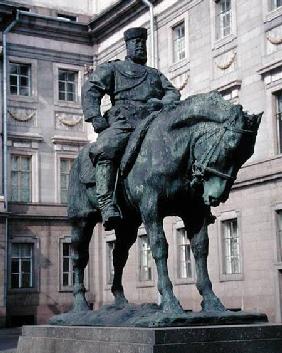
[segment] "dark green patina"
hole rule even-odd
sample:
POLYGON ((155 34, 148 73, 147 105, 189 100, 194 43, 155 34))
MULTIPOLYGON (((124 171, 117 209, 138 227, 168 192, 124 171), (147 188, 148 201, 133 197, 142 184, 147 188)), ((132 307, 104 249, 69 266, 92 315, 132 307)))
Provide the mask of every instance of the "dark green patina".
MULTIPOLYGON (((145 66, 144 58, 137 63, 128 60, 101 65, 85 86, 84 103, 86 119, 92 122, 95 129, 99 134, 97 142, 87 146, 81 151, 71 170, 69 189, 69 216, 72 226, 73 265, 75 274, 73 314, 89 310, 85 295, 83 274, 89 258, 88 249, 94 226, 101 220, 101 210, 105 226, 115 229, 116 241, 113 255, 114 275, 112 290, 116 307, 126 306, 127 302, 122 285, 122 273, 128 257, 128 250, 136 240, 138 227, 143 223, 149 238, 152 254, 156 264, 158 276, 158 288, 161 298, 160 312, 174 316, 183 315, 183 310, 174 294, 167 267, 168 246, 163 229, 163 219, 167 216, 178 216, 182 218, 190 240, 195 260, 197 277, 197 287, 202 297, 202 309, 206 312, 222 312, 226 309, 213 291, 207 268, 208 244, 207 226, 214 221, 210 208, 226 201, 239 169, 242 165, 253 153, 257 131, 262 115, 250 115, 243 111, 242 106, 225 101, 219 93, 213 92, 192 96, 179 103, 179 95, 173 86, 158 71, 145 66), (100 114, 100 100, 104 93, 110 94, 113 106, 104 118, 100 114), (113 191, 118 167, 119 171, 117 187, 113 198, 113 191), (132 74, 137 64, 136 74, 132 74), (110 205, 109 212, 104 210, 110 205), (128 71, 128 78, 123 74, 128 71)), ((131 55, 130 37, 127 41, 127 52, 131 55)), ((69 316, 71 325, 74 316, 69 316)), ((133 49, 139 46, 134 42, 133 49)))

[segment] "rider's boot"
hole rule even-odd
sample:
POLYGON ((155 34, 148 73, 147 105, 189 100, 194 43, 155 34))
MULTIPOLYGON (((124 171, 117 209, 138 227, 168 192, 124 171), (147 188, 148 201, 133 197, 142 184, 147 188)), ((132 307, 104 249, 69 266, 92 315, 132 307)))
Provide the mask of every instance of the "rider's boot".
POLYGON ((103 223, 105 230, 108 231, 116 228, 121 220, 121 216, 120 212, 118 208, 115 204, 113 200, 113 195, 115 186, 116 176, 117 171, 112 161, 110 160, 101 160, 96 163, 96 191, 98 203, 101 211, 103 223))

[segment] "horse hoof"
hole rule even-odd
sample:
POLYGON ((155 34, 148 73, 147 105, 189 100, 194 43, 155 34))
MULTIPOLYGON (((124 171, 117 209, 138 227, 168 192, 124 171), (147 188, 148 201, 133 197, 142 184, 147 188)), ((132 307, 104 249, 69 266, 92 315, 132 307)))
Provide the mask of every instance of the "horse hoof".
POLYGON ((168 301, 162 304, 161 306, 162 310, 164 313, 175 314, 181 314, 185 313, 182 307, 178 301, 177 299, 169 301, 168 301))
POLYGON ((71 311, 74 312, 85 312, 91 310, 85 298, 77 298, 79 299, 75 300, 73 307, 71 311))
POLYGON ((115 305, 120 307, 125 306, 128 304, 128 301, 125 296, 116 296, 115 299, 115 305))
POLYGON ((202 311, 207 312, 222 312, 226 311, 226 310, 224 306, 218 298, 213 298, 215 299, 203 300, 201 304, 202 310, 202 311))

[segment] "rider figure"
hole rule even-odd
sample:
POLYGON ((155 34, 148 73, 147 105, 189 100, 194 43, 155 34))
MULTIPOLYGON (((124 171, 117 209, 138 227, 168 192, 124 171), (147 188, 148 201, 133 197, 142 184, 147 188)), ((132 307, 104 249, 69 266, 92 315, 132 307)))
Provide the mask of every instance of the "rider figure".
POLYGON ((113 201, 113 195, 117 170, 130 135, 140 121, 148 116, 151 112, 160 110, 164 105, 179 101, 180 95, 176 88, 171 84, 165 76, 156 69, 146 66, 147 58, 146 44, 147 36, 147 29, 140 27, 127 29, 124 34, 127 55, 124 61, 117 60, 99 65, 84 85, 82 93, 82 104, 86 122, 91 122, 95 132, 99 134, 95 146, 96 188, 97 197, 102 216, 104 226, 106 230, 114 229, 121 219, 120 211, 113 201), (101 99, 106 93, 110 96, 112 107, 102 117, 100 111, 101 99))

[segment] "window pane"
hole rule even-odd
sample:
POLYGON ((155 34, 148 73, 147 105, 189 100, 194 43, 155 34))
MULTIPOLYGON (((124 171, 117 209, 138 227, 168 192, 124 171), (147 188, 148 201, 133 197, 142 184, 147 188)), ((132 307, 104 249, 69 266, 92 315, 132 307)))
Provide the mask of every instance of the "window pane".
POLYGON ((30 274, 24 274, 26 273, 22 274, 22 286, 20 287, 25 288, 30 288, 31 286, 31 278, 30 274))
POLYGON ((63 272, 69 272, 69 258, 64 258, 63 261, 63 272))
POLYGON ((69 284, 69 278, 68 274, 64 273, 63 276, 63 286, 68 286, 69 284))
POLYGON ((67 93, 67 101, 74 101, 74 97, 73 93, 67 93))
POLYGON ((59 70, 59 80, 61 81, 65 81, 66 79, 66 72, 61 70, 59 70))
POLYGON ((14 273, 19 273, 19 260, 17 259, 12 259, 11 268, 11 272, 14 273))
POLYGON ((224 273, 229 274, 237 274, 241 272, 240 265, 240 253, 239 238, 237 226, 237 219, 225 221, 223 223, 223 249, 224 269, 224 273))
POLYGON ((173 58, 174 62, 176 62, 184 58, 185 58, 185 27, 184 23, 182 23, 177 26, 173 28, 173 58))
POLYGON ((22 272, 26 273, 30 273, 30 268, 31 268, 30 264, 31 266, 30 260, 23 260, 22 263, 22 269, 21 267, 22 272))
POLYGON ((13 75, 17 74, 17 65, 15 64, 10 63, 9 67, 10 69, 10 75, 15 74, 13 75))
POLYGON ((65 93, 63 92, 59 92, 59 100, 65 100, 65 93))
POLYGON ((11 288, 19 288, 19 274, 12 274, 11 277, 11 288))
POLYGON ((17 86, 17 76, 13 75, 11 75, 10 78, 10 85, 13 86, 17 86))
POLYGON ((70 244, 68 243, 63 243, 63 256, 70 256, 70 244))
POLYGON ((13 94, 17 94, 17 86, 14 86, 10 85, 10 93, 13 94))
POLYGON ((19 94, 23 96, 29 96, 29 88, 27 87, 20 86, 19 90, 19 94))
POLYGON ((12 244, 12 257, 19 257, 20 255, 20 249, 19 244, 12 244))

